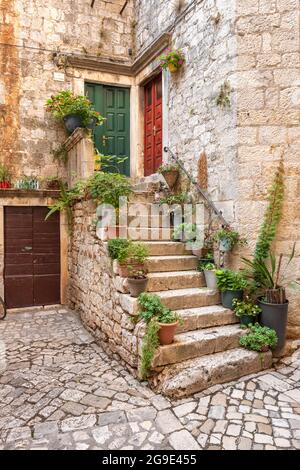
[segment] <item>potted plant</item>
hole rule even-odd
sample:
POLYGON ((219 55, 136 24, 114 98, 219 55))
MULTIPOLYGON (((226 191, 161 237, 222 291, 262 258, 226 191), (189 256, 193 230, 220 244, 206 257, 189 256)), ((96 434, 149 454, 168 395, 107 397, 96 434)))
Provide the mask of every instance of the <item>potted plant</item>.
POLYGON ((129 276, 127 282, 128 282, 128 286, 130 293, 131 296, 135 298, 139 297, 140 294, 146 291, 147 286, 148 282, 147 274, 146 270, 137 270, 133 268, 131 267, 133 266, 128 266, 129 276))
POLYGON ((180 220, 182 223, 183 217, 183 205, 189 201, 189 194, 185 192, 180 192, 182 193, 174 194, 170 193, 161 197, 160 196, 158 201, 160 205, 168 205, 170 217, 170 225, 174 227, 174 224, 180 220))
POLYGON ((240 301, 241 300, 234 299, 232 303, 233 305, 233 309, 235 314, 240 320, 241 325, 247 326, 251 324, 255 324, 257 320, 258 315, 262 312, 262 310, 259 306, 249 299, 244 300, 240 301))
POLYGON ((0 164, 0 189, 7 189, 11 188, 11 176, 10 172, 7 167, 3 164, 0 164))
POLYGON ((157 171, 163 176, 166 182, 170 189, 173 189, 177 181, 179 175, 180 169, 179 165, 170 163, 171 164, 164 164, 159 167, 157 171))
POLYGON ((149 251, 147 247, 142 243, 135 243, 129 240, 129 245, 124 249, 120 251, 117 258, 119 265, 119 275, 122 277, 129 277, 129 269, 131 270, 140 271, 145 270, 145 261, 149 255, 149 251))
POLYGON ((292 282, 288 283, 284 274, 287 268, 294 257, 295 253, 295 244, 284 269, 283 266, 283 254, 280 254, 277 260, 273 253, 270 253, 268 261, 257 258, 253 260, 243 259, 244 263, 252 270, 247 274, 255 280, 254 287, 258 296, 258 304, 262 311, 260 322, 264 325, 274 329, 278 337, 278 342, 274 354, 279 357, 282 353, 285 345, 286 337, 286 330, 288 318, 288 312, 289 302, 286 296, 285 284, 292 288, 299 289, 299 282, 292 282))
POLYGON ((240 338, 240 345, 245 348, 251 350, 258 352, 267 352, 271 349, 275 348, 278 340, 277 336, 276 331, 267 327, 262 326, 258 323, 249 326, 250 332, 240 338))
POLYGON ((197 236, 197 228, 196 224, 187 223, 183 223, 178 225, 174 228, 173 239, 175 240, 179 240, 183 242, 191 242, 196 240, 197 236))
POLYGON ((143 339, 140 371, 139 371, 142 378, 146 378, 149 373, 154 355, 159 344, 165 345, 173 342, 176 329, 179 323, 183 323, 181 317, 177 314, 164 306, 159 296, 155 294, 141 293, 138 299, 140 310, 138 319, 146 322, 146 332, 143 339))
POLYGON ((247 280, 240 273, 236 272, 226 269, 221 269, 216 271, 217 282, 217 286, 221 293, 222 303, 223 307, 233 310, 233 300, 235 299, 242 300, 243 298, 244 290, 247 288, 248 284, 247 280))
POLYGON ((51 176, 53 177, 47 177, 42 180, 42 189, 51 190, 60 190, 63 183, 63 181, 60 177, 56 176, 51 176))
POLYGON ((16 189, 31 190, 38 190, 40 186, 39 180, 35 177, 33 177, 23 176, 23 177, 17 180, 15 184, 16 189))
POLYGON ((172 49, 167 49, 160 57, 160 67, 163 69, 168 69, 172 73, 177 72, 183 65, 185 61, 185 58, 183 53, 181 49, 177 49, 171 50, 172 49))
POLYGON ((238 232, 230 229, 231 228, 227 226, 219 230, 215 235, 215 240, 219 242, 219 250, 222 252, 228 252, 232 250, 237 244, 244 245, 247 243, 245 239, 240 237, 240 236, 238 232))
POLYGON ((80 127, 85 128, 91 128, 103 124, 104 118, 96 111, 94 109, 89 99, 83 95, 76 95, 72 92, 68 90, 64 90, 47 100, 45 107, 47 111, 51 113, 55 119, 63 122, 68 133, 72 134, 76 128, 80 127))
POLYGON ((216 272, 217 268, 215 264, 210 262, 208 263, 203 263, 202 267, 207 287, 213 290, 217 290, 217 283, 216 272))

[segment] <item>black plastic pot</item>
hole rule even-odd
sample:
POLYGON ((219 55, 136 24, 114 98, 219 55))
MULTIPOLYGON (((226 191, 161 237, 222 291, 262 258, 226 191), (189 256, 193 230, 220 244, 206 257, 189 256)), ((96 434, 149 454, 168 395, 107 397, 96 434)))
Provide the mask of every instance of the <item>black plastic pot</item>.
POLYGON ((234 299, 242 300, 243 298, 243 292, 242 290, 238 290, 234 291, 227 290, 221 293, 222 304, 224 306, 222 307, 233 310, 233 306, 232 303, 234 299))
POLYGON ((64 117, 64 121, 65 127, 68 133, 71 134, 75 131, 75 129, 84 127, 83 125, 81 116, 75 114, 71 114, 69 115, 64 117))
POLYGON ((257 320, 257 317, 252 316, 248 315, 244 315, 240 317, 240 323, 241 325, 248 326, 250 324, 255 324, 257 320))
POLYGON ((258 304, 262 311, 260 319, 262 325, 273 329, 276 331, 278 338, 278 342, 276 347, 273 351, 273 355, 277 357, 282 356, 286 340, 286 332, 288 316, 288 308, 289 304, 288 300, 285 304, 272 304, 264 302, 262 299, 259 299, 258 304))

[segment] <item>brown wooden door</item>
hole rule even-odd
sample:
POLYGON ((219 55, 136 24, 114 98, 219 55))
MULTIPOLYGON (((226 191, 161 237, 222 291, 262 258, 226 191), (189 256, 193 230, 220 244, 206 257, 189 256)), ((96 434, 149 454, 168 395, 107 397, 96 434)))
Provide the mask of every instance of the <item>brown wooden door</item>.
POLYGON ((8 308, 24 307, 38 305, 45 305, 56 304, 60 302, 60 231, 59 214, 55 214, 46 221, 44 220, 48 211, 47 207, 6 207, 4 219, 5 245, 4 272, 5 300, 8 308))
POLYGON ((144 170, 145 176, 155 173, 162 162, 162 146, 163 142, 162 125, 162 76, 161 74, 145 86, 145 128, 144 132, 145 136, 144 149, 144 170))

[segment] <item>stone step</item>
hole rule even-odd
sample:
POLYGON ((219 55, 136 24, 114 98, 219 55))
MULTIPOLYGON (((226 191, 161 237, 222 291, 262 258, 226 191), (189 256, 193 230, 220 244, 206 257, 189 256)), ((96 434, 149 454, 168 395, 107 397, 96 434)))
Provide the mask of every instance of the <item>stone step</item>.
POLYGON ((146 264, 149 272, 160 272, 181 271, 186 271, 195 270, 197 267, 198 261, 196 257, 192 255, 182 255, 180 256, 157 256, 149 257, 146 264))
POLYGON ((171 224, 171 222, 170 215, 165 215, 159 214, 158 216, 148 215, 136 215, 135 213, 131 216, 129 212, 128 219, 128 224, 129 226, 133 223, 140 225, 141 227, 156 228, 172 228, 173 230, 173 226, 171 224))
POLYGON ((129 195, 128 200, 129 203, 154 203, 155 201, 155 196, 154 192, 142 190, 143 189, 139 190, 136 190, 132 193, 129 195))
MULTIPOLYGON (((214 305, 220 303, 220 293, 204 287, 202 288, 179 289, 166 291, 154 292, 156 294, 161 298, 164 305, 173 310, 177 310, 205 306, 214 305)), ((137 298, 133 298, 126 294, 120 294, 120 303, 122 308, 130 315, 137 315, 139 310, 138 302, 137 298)))
POLYGON ((176 312, 184 319, 184 324, 179 326, 177 330, 178 333, 192 331, 200 329, 232 324, 235 324, 239 322, 233 311, 225 308, 220 305, 213 305, 213 306, 185 309, 176 312))
POLYGON ((145 245, 147 246, 149 250, 150 256, 166 256, 177 255, 175 256, 192 254, 191 250, 188 249, 184 243, 172 241, 144 241, 145 245))
POLYGON ((203 274, 199 272, 195 271, 174 271, 176 272, 171 272, 149 273, 148 276, 149 280, 147 290, 149 292, 164 291, 177 289, 196 288, 205 286, 205 282, 203 274))
POLYGON ((241 325, 229 325, 227 326, 223 326, 198 330, 197 331, 182 333, 175 335, 174 342, 169 345, 159 347, 152 363, 153 368, 177 363, 201 356, 203 356, 239 347, 239 338, 247 332, 239 327, 241 325))
POLYGON ((133 227, 128 227, 127 232, 127 237, 130 239, 140 241, 172 241, 173 228, 161 228, 133 227))
POLYGON ((204 390, 214 385, 229 382, 250 374, 257 373, 272 366, 272 356, 271 352, 265 353, 257 353, 240 348, 208 355, 199 358, 186 361, 171 366, 165 367, 163 371, 152 379, 152 384, 158 392, 162 393, 168 397, 177 398, 185 397, 204 390))

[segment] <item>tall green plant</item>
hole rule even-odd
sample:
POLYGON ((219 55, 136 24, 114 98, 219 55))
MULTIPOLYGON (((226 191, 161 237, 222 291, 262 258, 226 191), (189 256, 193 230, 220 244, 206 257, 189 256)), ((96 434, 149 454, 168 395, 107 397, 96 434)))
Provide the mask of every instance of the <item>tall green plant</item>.
POLYGON ((269 203, 264 216, 264 220, 259 233, 254 256, 254 261, 260 261, 268 258, 272 242, 273 242, 276 236, 277 228, 281 218, 284 196, 284 169, 283 160, 281 159, 272 184, 268 191, 268 199, 269 203))

